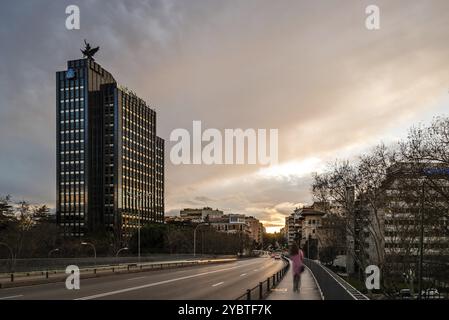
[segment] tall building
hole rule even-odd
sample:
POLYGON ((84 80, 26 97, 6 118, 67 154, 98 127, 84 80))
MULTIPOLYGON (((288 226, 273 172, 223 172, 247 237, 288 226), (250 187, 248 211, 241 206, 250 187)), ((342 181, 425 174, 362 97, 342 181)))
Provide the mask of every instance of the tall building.
MULTIPOLYGON (((448 168, 444 165, 436 163, 399 163, 388 168, 386 178, 382 186, 383 198, 382 206, 379 210, 378 215, 380 222, 377 227, 369 225, 371 229, 375 227, 379 229, 369 234, 379 236, 380 240, 375 241, 370 236, 367 250, 371 248, 370 263, 375 263, 380 260, 389 272, 401 274, 411 269, 419 270, 419 259, 422 248, 424 269, 426 273, 425 277, 436 278, 446 276, 446 283, 449 275, 449 220, 447 216, 447 190, 449 190, 449 182, 447 176, 449 172, 448 168), (374 249, 376 242, 382 251, 379 258, 374 249)), ((374 215, 372 207, 369 214, 374 215)))
POLYGON ((151 222, 164 223, 164 140, 156 136, 156 112, 144 101, 126 88, 119 86, 113 76, 92 59, 92 55, 87 54, 86 58, 68 61, 67 70, 56 72, 57 146, 57 222, 62 227, 66 236, 81 237, 91 232, 112 231, 118 239, 126 239, 140 226, 151 222))

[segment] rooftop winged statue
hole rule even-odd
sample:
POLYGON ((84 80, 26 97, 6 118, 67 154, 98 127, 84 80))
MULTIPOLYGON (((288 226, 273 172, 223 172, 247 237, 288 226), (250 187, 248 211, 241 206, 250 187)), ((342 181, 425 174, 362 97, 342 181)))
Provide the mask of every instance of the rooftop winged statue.
POLYGON ((91 48, 91 47, 89 43, 88 44, 86 40, 84 40, 85 46, 84 50, 81 49, 82 54, 83 52, 84 57, 86 57, 93 60, 95 59, 93 57, 100 48, 101 47, 91 48))

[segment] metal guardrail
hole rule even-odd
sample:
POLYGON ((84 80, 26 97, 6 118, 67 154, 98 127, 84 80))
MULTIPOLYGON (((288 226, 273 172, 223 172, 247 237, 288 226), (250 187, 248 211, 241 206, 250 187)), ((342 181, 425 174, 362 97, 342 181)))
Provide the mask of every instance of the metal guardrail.
MULTIPOLYGON (((139 260, 137 256, 119 256, 121 257, 111 256, 104 257, 99 255, 97 258, 91 257, 86 257, 68 258, 70 257, 60 258, 56 257, 46 258, 14 259, 13 270, 11 266, 11 259, 0 259, 0 277, 2 273, 21 272, 27 273, 28 272, 58 270, 65 269, 66 266, 71 265, 76 265, 82 268, 88 268, 96 266, 114 265, 135 263, 139 260)), ((210 254, 204 255, 197 254, 195 257, 193 254, 151 254, 149 255, 142 255, 139 262, 143 263, 169 261, 180 260, 194 260, 205 259, 226 258, 237 257, 234 255, 214 255, 210 254)))
POLYGON ((261 300, 265 299, 272 289, 276 287, 283 278, 288 271, 290 265, 288 260, 284 256, 283 258, 284 262, 284 266, 277 272, 270 277, 268 277, 265 281, 261 282, 256 286, 250 289, 247 289, 245 293, 238 297, 236 300, 261 300))
POLYGON ((339 276, 332 271, 326 267, 315 261, 308 259, 304 259, 304 263, 310 270, 314 276, 321 290, 324 300, 368 300, 370 299, 360 292, 339 276))
MULTIPOLYGON (((234 258, 224 258, 220 259, 197 260, 193 261, 176 261, 152 263, 136 263, 102 266, 80 269, 81 277, 94 277, 104 275, 119 273, 125 273, 167 269, 172 268, 185 267, 213 263, 231 262, 237 260, 234 258)), ((21 273, 17 273, 3 274, 0 278, 0 288, 4 287, 8 287, 8 285, 17 282, 25 283, 29 281, 34 282, 39 282, 53 279, 56 280, 65 279, 67 276, 64 270, 57 270, 52 271, 45 271, 21 273)))

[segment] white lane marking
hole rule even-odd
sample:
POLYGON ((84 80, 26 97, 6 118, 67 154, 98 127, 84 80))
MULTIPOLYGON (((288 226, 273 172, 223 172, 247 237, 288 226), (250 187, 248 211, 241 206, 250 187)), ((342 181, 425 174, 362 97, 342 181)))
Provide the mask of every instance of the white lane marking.
POLYGON ((211 286, 214 287, 219 286, 220 285, 224 283, 225 282, 221 282, 217 283, 211 286))
POLYGON ((21 297, 24 295, 14 295, 16 296, 1 297, 0 296, 0 300, 11 299, 21 297))
POLYGON ((246 275, 246 273, 244 273, 240 275, 241 277, 246 275))
POLYGON ((148 284, 134 287, 112 291, 99 294, 83 297, 74 300, 89 300, 113 295, 128 292, 160 285, 182 280, 193 278, 205 275, 234 269, 247 266, 251 264, 258 263, 258 261, 255 262, 232 267, 228 268, 211 271, 192 275, 171 279, 153 283, 148 284))
POLYGON ((140 277, 130 278, 126 280, 136 280, 145 278, 145 276, 142 276, 140 277))
POLYGON ((289 291, 288 290, 287 288, 272 288, 271 291, 279 292, 283 292, 282 293, 289 291))

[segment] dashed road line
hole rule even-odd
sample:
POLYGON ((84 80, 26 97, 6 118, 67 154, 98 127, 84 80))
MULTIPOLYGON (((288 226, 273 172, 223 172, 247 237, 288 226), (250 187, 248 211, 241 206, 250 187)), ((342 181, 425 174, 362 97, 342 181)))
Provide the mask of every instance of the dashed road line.
POLYGON ((221 282, 217 283, 211 286, 214 287, 219 286, 220 285, 224 283, 225 282, 221 282))

